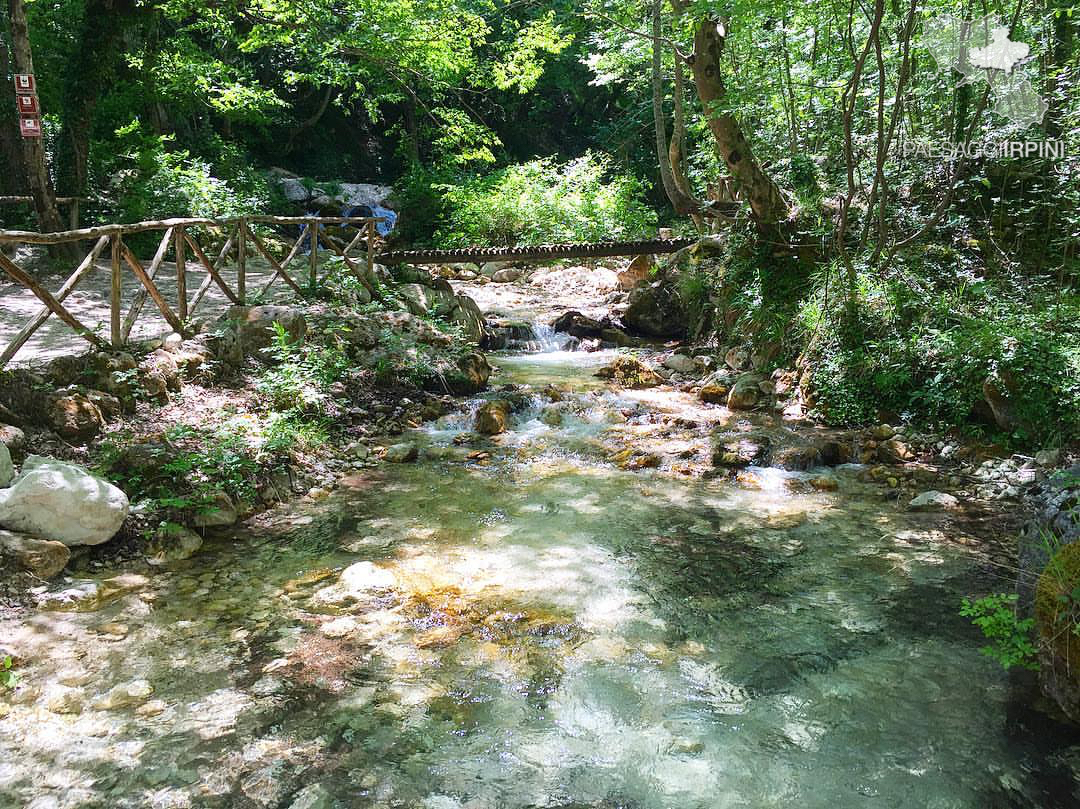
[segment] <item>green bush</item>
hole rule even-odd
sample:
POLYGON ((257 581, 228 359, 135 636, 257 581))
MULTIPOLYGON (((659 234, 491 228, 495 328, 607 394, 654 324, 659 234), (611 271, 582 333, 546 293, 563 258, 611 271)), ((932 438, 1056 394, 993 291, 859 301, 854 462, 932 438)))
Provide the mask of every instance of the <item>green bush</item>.
POLYGON ((119 133, 126 138, 126 153, 118 157, 114 169, 114 191, 119 203, 112 216, 128 222, 175 217, 224 217, 263 212, 269 208, 272 197, 271 185, 265 175, 251 168, 236 146, 216 141, 204 145, 211 160, 183 150, 170 150, 170 140, 165 137, 143 135, 136 128, 119 133))
POLYGON ((561 164, 550 158, 510 166, 486 175, 469 178, 459 185, 442 187, 442 200, 445 222, 435 235, 438 242, 449 247, 472 245, 529 245, 554 242, 587 241, 643 238, 655 235, 656 214, 645 202, 645 187, 638 179, 613 171, 607 157, 587 152, 583 157, 561 164))
POLYGON ((980 649, 983 654, 999 662, 1006 670, 1015 666, 1036 670, 1040 667, 1036 661, 1037 651, 1032 639, 1035 622, 1032 618, 1020 619, 1017 614, 1018 595, 1014 594, 996 594, 973 600, 963 599, 960 615, 970 618, 990 643, 980 649))

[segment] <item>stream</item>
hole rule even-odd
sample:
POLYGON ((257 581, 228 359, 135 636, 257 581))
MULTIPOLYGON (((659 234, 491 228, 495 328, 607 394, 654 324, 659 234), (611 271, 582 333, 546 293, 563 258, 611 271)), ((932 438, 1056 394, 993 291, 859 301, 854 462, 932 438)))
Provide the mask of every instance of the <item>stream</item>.
POLYGON ((834 470, 835 492, 808 486, 814 474, 751 468, 736 479, 689 474, 713 426, 737 416, 674 390, 618 391, 592 374, 614 354, 566 352, 552 335, 541 333, 528 350, 495 354, 493 385, 520 385, 527 395, 508 432, 491 443, 454 442, 472 426, 470 412, 445 417, 404 437, 421 445, 421 460, 355 474, 325 500, 284 506, 154 576, 103 574, 94 599, 0 624, 0 638, 26 653, 21 686, 0 724, 0 807, 333 807, 698 809, 726 807, 1076 807, 1080 742, 1031 707, 1031 677, 1011 677, 978 651, 981 639, 957 610, 962 596, 996 587, 970 549, 951 541, 938 516, 912 513, 887 501, 850 466, 834 470), (662 463, 618 463, 641 447, 659 451, 662 463))

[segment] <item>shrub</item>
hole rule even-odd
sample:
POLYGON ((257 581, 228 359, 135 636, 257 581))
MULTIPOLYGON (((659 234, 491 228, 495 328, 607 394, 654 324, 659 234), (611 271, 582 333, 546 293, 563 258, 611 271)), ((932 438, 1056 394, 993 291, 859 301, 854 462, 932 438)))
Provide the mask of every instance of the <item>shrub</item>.
POLYGON ((459 185, 442 187, 445 223, 435 235, 438 243, 451 247, 474 244, 497 245, 532 245, 551 242, 586 241, 644 238, 655 234, 656 214, 646 205, 644 185, 636 178, 614 172, 607 157, 587 152, 583 157, 561 164, 550 158, 510 166, 486 175, 470 177, 459 185))
POLYGON ((1038 669, 1036 659, 1036 648, 1032 642, 1032 632, 1035 622, 1032 618, 1019 619, 1016 609, 1018 598, 1017 594, 995 594, 975 600, 964 599, 960 611, 962 616, 971 618, 973 624, 981 629, 990 644, 979 649, 983 654, 998 661, 1006 670, 1017 665, 1034 670, 1038 669))

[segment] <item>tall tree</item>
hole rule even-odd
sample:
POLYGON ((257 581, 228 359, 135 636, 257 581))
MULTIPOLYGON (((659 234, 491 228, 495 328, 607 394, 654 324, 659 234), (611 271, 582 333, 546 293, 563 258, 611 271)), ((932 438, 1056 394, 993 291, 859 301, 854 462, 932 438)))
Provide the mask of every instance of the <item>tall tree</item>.
MULTIPOLYGON (((24 138, 22 146, 24 166, 40 228, 44 232, 57 232, 65 228, 58 211, 53 186, 48 170, 45 147, 42 138, 24 138)), ((15 73, 34 74, 34 68, 25 8, 22 0, 8 0, 15 73)), ((52 252, 58 257, 74 253, 74 246, 59 246, 52 252)))

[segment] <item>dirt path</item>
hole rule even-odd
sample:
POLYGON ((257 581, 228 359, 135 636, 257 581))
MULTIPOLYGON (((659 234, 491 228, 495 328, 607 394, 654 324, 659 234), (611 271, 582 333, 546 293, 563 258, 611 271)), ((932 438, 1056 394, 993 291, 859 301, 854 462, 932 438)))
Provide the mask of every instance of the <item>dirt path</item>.
MULTIPOLYGON (((107 260, 97 262, 94 270, 65 301, 65 306, 82 323, 107 338, 109 326, 109 296, 111 284, 111 271, 107 260)), ((58 318, 52 315, 15 356, 8 367, 37 364, 68 353, 82 353, 87 344, 58 318)), ((42 304, 30 290, 5 280, 0 282, 0 351, 9 344, 24 325, 40 311, 42 304)), ((34 273, 54 295, 71 272, 71 268, 54 269, 39 256, 21 248, 13 258, 23 268, 34 273)), ((131 333, 131 340, 149 339, 172 331, 153 302, 148 299, 131 333)), ((213 319, 225 311, 231 303, 217 285, 213 283, 196 313, 196 317, 213 319)), ((250 296, 259 293, 273 272, 265 261, 249 258, 247 266, 247 286, 250 296)), ((164 262, 154 281, 169 303, 176 306, 176 274, 174 262, 164 262)), ((141 286, 129 268, 124 266, 122 301, 125 314, 141 286)), ((201 266, 189 260, 187 268, 188 297, 192 299, 206 278, 206 272, 201 266)), ((288 299, 293 292, 280 281, 270 291, 266 302, 288 299)), ((235 289, 236 267, 228 266, 220 272, 228 284, 235 289)))

